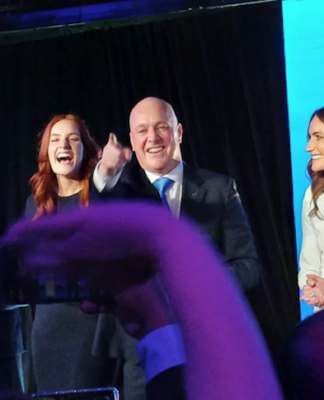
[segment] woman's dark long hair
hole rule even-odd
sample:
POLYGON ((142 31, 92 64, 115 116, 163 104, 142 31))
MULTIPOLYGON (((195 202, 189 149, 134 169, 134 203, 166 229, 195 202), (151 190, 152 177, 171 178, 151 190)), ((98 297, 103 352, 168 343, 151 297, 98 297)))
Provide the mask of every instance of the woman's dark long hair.
MULTIPOLYGON (((311 187, 312 191, 312 195, 314 206, 309 215, 312 216, 316 216, 322 219, 324 217, 320 214, 317 202, 318 198, 324 191, 324 170, 314 172, 312 169, 312 159, 310 159, 307 166, 308 173, 312 181, 311 187)), ((324 123, 324 107, 315 111, 312 115, 310 119, 309 126, 314 117, 317 117, 320 121, 324 123)), ((310 135, 308 130, 307 136, 309 141, 310 135)))

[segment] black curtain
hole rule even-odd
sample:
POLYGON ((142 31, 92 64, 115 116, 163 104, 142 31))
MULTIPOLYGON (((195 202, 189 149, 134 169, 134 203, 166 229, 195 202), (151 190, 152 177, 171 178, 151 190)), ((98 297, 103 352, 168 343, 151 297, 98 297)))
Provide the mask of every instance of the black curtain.
POLYGON ((35 170, 37 134, 52 115, 62 112, 77 112, 85 119, 100 145, 104 145, 112 130, 123 144, 128 144, 128 115, 131 108, 138 100, 149 95, 161 97, 171 103, 184 127, 183 158, 189 163, 234 177, 250 220, 263 270, 262 283, 248 295, 272 353, 276 354, 287 334, 299 318, 296 257, 292 201, 292 190, 286 97, 281 2, 271 2, 195 13, 182 13, 171 17, 148 21, 136 20, 119 26, 108 23, 81 32, 63 29, 54 35, 50 29, 24 41, 21 34, 17 43, 0 45, 0 115, 1 227, 2 231, 20 215, 29 192, 27 182, 35 170))

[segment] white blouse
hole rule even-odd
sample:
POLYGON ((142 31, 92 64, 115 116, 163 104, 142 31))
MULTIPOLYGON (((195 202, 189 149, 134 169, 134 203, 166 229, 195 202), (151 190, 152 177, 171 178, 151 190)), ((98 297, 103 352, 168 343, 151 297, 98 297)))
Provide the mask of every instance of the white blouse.
POLYGON ((319 216, 314 215, 310 217, 309 214, 314 207, 314 203, 312 199, 312 193, 311 186, 309 186, 306 191, 303 201, 302 212, 302 245, 299 262, 300 270, 298 277, 298 284, 301 289, 306 283, 308 274, 312 274, 324 278, 324 194, 322 194, 318 197, 317 202, 319 212, 319 216))

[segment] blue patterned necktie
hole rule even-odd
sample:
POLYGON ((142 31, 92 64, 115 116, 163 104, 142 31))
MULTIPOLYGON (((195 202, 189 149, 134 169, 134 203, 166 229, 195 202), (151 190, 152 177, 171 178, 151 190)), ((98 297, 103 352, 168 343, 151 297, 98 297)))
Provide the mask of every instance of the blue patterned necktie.
POLYGON ((175 182, 169 178, 163 177, 162 177, 153 182, 153 185, 157 190, 159 194, 162 201, 163 205, 169 209, 170 209, 166 196, 166 192, 170 186, 175 182))

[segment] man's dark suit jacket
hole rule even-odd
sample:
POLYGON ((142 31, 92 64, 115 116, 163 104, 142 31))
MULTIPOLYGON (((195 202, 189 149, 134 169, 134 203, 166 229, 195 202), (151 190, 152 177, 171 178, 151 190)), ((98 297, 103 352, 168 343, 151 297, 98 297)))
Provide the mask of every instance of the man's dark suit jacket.
MULTIPOLYGON (((194 168, 184 164, 182 194, 180 216, 191 219, 211 240, 215 247, 221 254, 242 288, 246 290, 257 284, 260 276, 260 267, 257 257, 249 224, 238 194, 233 179, 206 170, 194 168)), ((126 165, 118 182, 112 191, 105 193, 104 197, 115 199, 145 200, 161 202, 158 192, 148 179, 144 171, 139 165, 135 157, 126 165)), ((148 384, 146 390, 148 400, 161 400, 167 398, 171 400, 182 400, 186 398, 185 394, 182 365, 165 371, 153 378, 148 384)))
MULTIPOLYGON (((205 170, 192 167, 184 164, 182 196, 180 218, 184 216, 194 221, 210 238, 217 249, 218 249, 243 290, 247 290, 257 284, 260 276, 260 266, 258 261, 251 231, 234 182, 231 178, 205 170)), ((136 159, 133 159, 124 169, 119 182, 108 196, 115 198, 151 200, 161 202, 158 192, 148 179, 144 171, 140 167, 136 159)))
POLYGON ((183 384, 184 380, 183 373, 183 369, 181 366, 177 366, 164 371, 157 375, 147 384, 146 389, 146 394, 147 400, 186 400, 185 388, 183 384))

